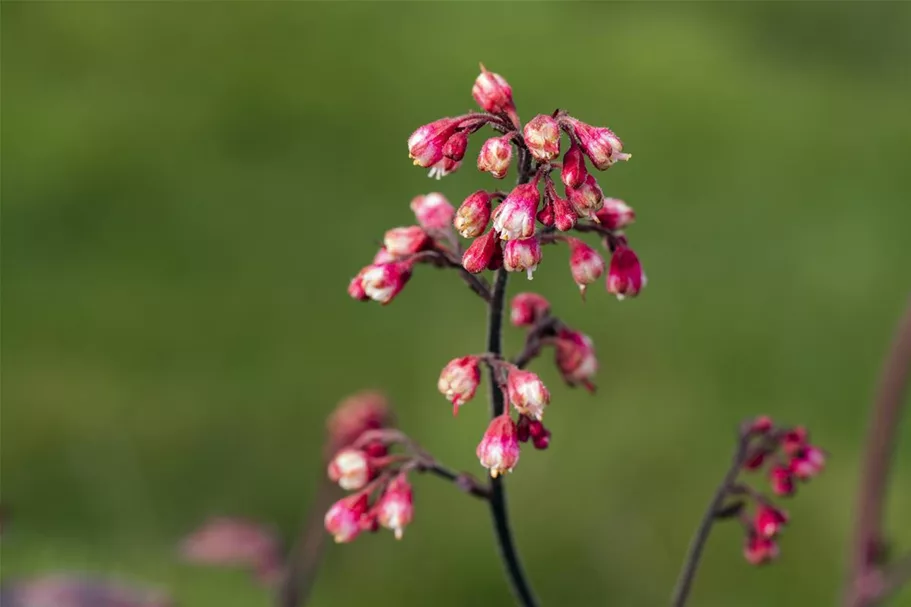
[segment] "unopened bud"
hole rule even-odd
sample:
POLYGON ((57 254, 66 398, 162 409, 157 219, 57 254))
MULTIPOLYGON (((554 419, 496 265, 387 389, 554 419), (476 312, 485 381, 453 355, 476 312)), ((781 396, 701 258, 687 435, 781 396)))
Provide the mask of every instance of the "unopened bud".
POLYGON ((509 272, 525 271, 529 280, 533 279, 533 274, 542 258, 542 253, 539 241, 535 235, 531 237, 519 240, 511 240, 506 243, 503 249, 503 267, 509 272))
POLYGON ((535 373, 513 367, 509 372, 507 380, 507 392, 510 401, 519 412, 539 421, 543 417, 544 409, 549 403, 550 394, 543 382, 535 373))
POLYGON ((444 158, 443 147, 456 130, 460 119, 444 118, 420 127, 408 138, 409 157, 414 160, 414 164, 426 168, 433 166, 444 158))
POLYGON ((561 179, 565 186, 572 188, 578 188, 585 180, 588 174, 585 165, 584 156, 582 151, 574 141, 564 156, 561 171, 561 179))
POLYGON ((497 251, 498 240, 494 230, 490 230, 489 232, 475 239, 463 254, 462 263, 463 267, 469 272, 475 274, 482 272, 490 265, 497 251))
POLYGON ((519 459, 520 451, 517 428, 515 423, 507 412, 493 419, 490 424, 476 450, 476 454, 482 466, 489 469, 491 477, 495 478, 499 475, 512 471, 519 459))
POLYGON ((607 291, 616 295, 619 300, 636 296, 647 283, 647 279, 638 258, 632 249, 621 245, 613 252, 609 268, 607 282, 607 291))
POLYGON ((491 196, 485 190, 479 190, 467 197, 458 210, 453 222, 456 229, 460 235, 466 238, 475 238, 484 232, 489 224, 491 213, 491 196))
POLYGON ((537 209, 540 199, 540 195, 537 188, 537 183, 529 183, 516 186, 496 210, 494 214, 493 226, 503 240, 527 239, 535 233, 535 222, 537 209))
POLYGON ((341 543, 349 542, 356 538, 361 530, 361 518, 367 512, 368 502, 367 494, 362 493, 348 496, 338 501, 330 507, 325 516, 324 523, 328 532, 333 535, 336 542, 341 543))
POLYGON ((335 454, 328 467, 328 477, 343 489, 351 491, 362 489, 369 481, 372 471, 367 454, 360 449, 346 448, 335 454))
POLYGON ((410 204, 410 208, 414 213, 419 224, 424 230, 437 232, 449 230, 455 213, 454 208, 442 194, 435 192, 415 197, 410 204))
POLYGON ((512 89, 506 80, 498 74, 487 71, 485 67, 481 64, 481 74, 477 77, 472 90, 472 96, 483 110, 493 113, 507 113, 514 112, 515 108, 512 96, 512 89))
POLYGON ((413 520, 413 501, 412 488, 404 473, 400 473, 390 481, 383 494, 378 501, 375 507, 379 524, 393 531, 396 539, 401 539, 405 527, 413 520))
POLYGON ((603 273, 605 268, 604 262, 598 253, 589 246, 580 240, 575 238, 569 238, 568 241, 571 249, 570 262, 571 273, 574 281, 579 287, 584 298, 587 285, 592 283, 599 279, 603 273))
POLYGON ((595 214, 597 219, 603 226, 609 230, 620 230, 631 224, 635 221, 635 213, 633 209, 622 200, 615 198, 603 198, 602 203, 602 208, 595 214))
POLYGON ((363 289, 368 297, 384 305, 390 303, 402 290, 410 278, 412 265, 407 262, 395 262, 371 266, 362 276, 363 289))
POLYGON ((525 326, 531 326, 537 323, 549 313, 550 309, 550 303, 542 296, 535 293, 527 292, 529 293, 520 293, 513 297, 510 309, 510 319, 513 325, 518 327, 525 326))
POLYGON ((459 407, 474 397, 481 378, 480 370, 477 356, 467 356, 454 359, 447 364, 442 371, 438 383, 438 389, 453 405, 453 415, 457 414, 459 407))
POLYGON ((488 172, 497 179, 503 179, 507 174, 512 158, 512 147, 509 136, 489 138, 482 146, 478 157, 477 166, 478 170, 482 172, 488 172))
POLYGON ((407 227, 399 227, 388 230, 384 236, 384 247, 388 254, 397 259, 401 259, 406 258, 426 248, 431 244, 430 238, 421 226, 409 226, 407 227))
POLYGON ((546 162, 559 155, 561 132, 557 121, 549 115, 540 114, 526 124, 523 131, 525 143, 529 151, 536 160, 546 162))

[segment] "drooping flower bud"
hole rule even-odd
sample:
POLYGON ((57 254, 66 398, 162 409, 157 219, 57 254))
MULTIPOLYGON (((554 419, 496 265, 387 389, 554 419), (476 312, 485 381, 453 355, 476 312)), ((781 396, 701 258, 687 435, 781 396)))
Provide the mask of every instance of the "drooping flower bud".
POLYGON ((347 291, 350 297, 359 301, 369 301, 370 299, 364 288, 363 277, 366 272, 370 270, 373 266, 367 266, 359 271, 359 272, 349 283, 347 291))
POLYGON ((412 488, 406 477, 405 473, 401 473, 390 481, 383 494, 378 501, 375 507, 379 524, 386 528, 393 530, 396 539, 401 539, 404 529, 413 519, 413 501, 412 488))
POLYGON ((509 136, 489 138, 483 144, 478 157, 477 166, 478 170, 482 172, 488 172, 497 179, 503 179, 507 174, 512 158, 512 147, 509 136))
POLYGON ((543 416, 544 408, 549 404, 550 395, 545 385, 535 373, 513 367, 509 372, 507 380, 507 391, 509 400, 519 412, 539 421, 543 416))
POLYGON ((533 446, 538 450, 544 450, 548 448, 551 437, 551 431, 545 427, 541 421, 537 420, 533 420, 530 424, 529 433, 530 434, 533 446))
POLYGON ((780 530, 788 521, 788 517, 787 513, 771 505, 762 503, 757 506, 754 522, 754 527, 757 534, 763 537, 770 538, 776 536, 780 530))
POLYGON ((570 262, 571 273, 574 281, 579 287, 584 299, 586 287, 600 278, 604 271, 605 267, 604 261, 597 252, 581 240, 574 238, 569 238, 568 241, 571 249, 570 262))
POLYGON ((388 251, 384 245, 378 250, 373 259, 372 264, 375 265, 379 265, 393 262, 398 261, 398 257, 397 257, 388 251))
POLYGON ((525 143, 529 151, 536 160, 548 162, 559 155, 561 132, 557 121, 549 115, 539 114, 525 125, 523 132, 525 143))
POLYGON ((362 489, 370 479, 372 471, 368 456, 365 452, 359 449, 345 448, 338 452, 329 463, 328 470, 328 477, 343 489, 351 491, 362 489))
POLYGON ((536 215, 536 219, 545 226, 549 227, 554 225, 554 209, 553 204, 545 203, 545 205, 540 209, 536 215))
POLYGON ((489 469, 491 477, 495 478, 499 475, 509 472, 513 469, 519 460, 520 450, 517 428, 515 423, 507 412, 493 419, 490 424, 477 448, 476 453, 482 466, 489 469))
POLYGON ((361 530, 361 518, 367 512, 368 502, 368 495, 363 493, 348 496, 334 503, 327 512, 324 521, 326 530, 333 535, 336 542, 341 543, 349 542, 355 539, 361 530))
POLYGON ((406 258, 426 248, 431 242, 429 237, 422 227, 418 226, 407 226, 394 228, 387 231, 384 236, 384 247, 389 255, 396 259, 401 259, 406 258))
POLYGON ((536 182, 516 186, 496 210, 494 214, 494 229, 500 234, 500 238, 504 240, 512 240, 530 238, 535 232, 535 217, 540 198, 536 182))
POLYGON ((785 453, 793 456, 806 446, 809 436, 807 430, 801 426, 790 429, 783 434, 780 440, 780 445, 785 453))
POLYGON ((454 219, 453 224, 460 235, 466 238, 475 238, 485 231, 490 220, 491 212, 491 196, 485 190, 479 190, 468 196, 459 208, 454 219))
POLYGON ((511 88, 507 81, 500 75, 489 71, 481 64, 481 73, 476 79, 472 89, 472 96, 482 109, 491 113, 509 113, 515 111, 511 88))
POLYGON ((561 171, 561 179, 565 186, 572 188, 577 188, 583 183, 588 174, 585 165, 584 156, 582 151, 574 141, 564 156, 561 171))
POLYGON ((453 405, 453 414, 456 415, 460 406, 473 398, 480 382, 481 375, 477 356, 465 356, 465 357, 453 359, 442 370, 438 383, 438 389, 453 405))
POLYGON ((794 481, 794 477, 791 471, 786 467, 780 465, 776 465, 769 471, 769 478, 773 492, 777 495, 782 496, 789 496, 793 494, 795 490, 794 481))
POLYGON ((555 342, 555 362, 564 380, 571 386, 582 384, 590 391, 594 391, 595 387, 591 380, 598 370, 598 363, 593 342, 590 337, 580 332, 574 331, 567 328, 561 328, 558 332, 555 342))
POLYGON ((807 447, 802 448, 795 453, 790 462, 789 467, 796 477, 802 480, 807 480, 816 476, 823 470, 825 463, 825 453, 820 449, 809 444, 807 447))
POLYGON ((371 299, 385 305, 392 301, 401 291, 410 279, 412 264, 407 262, 394 262, 371 266, 362 276, 363 289, 367 296, 371 299))
POLYGON ((743 465, 743 469, 749 471, 753 471, 762 467, 769 453, 766 449, 759 448, 749 453, 746 458, 743 465))
POLYGON ((539 240, 535 235, 531 237, 519 240, 511 240, 506 243, 503 249, 503 267, 509 272, 525 271, 529 280, 533 280, 533 274, 542 258, 542 253, 539 240))
POLYGON ((464 157, 468 143, 468 134, 463 130, 455 132, 445 143, 443 149, 444 158, 448 158, 456 162, 460 162, 464 157))
POLYGON ((428 194, 415 197, 410 204, 410 208, 414 212, 420 226, 428 231, 447 231, 450 227, 456 210, 443 195, 437 192, 433 192, 428 194))
POLYGON ((600 170, 605 170, 618 161, 627 161, 631 156, 622 152, 623 146, 622 141, 608 128, 592 126, 571 118, 564 118, 571 125, 582 148, 591 160, 593 165, 600 170))
POLYGON ((557 229, 561 231, 569 231, 574 227, 577 219, 577 215, 573 207, 567 199, 555 195, 552 199, 554 214, 554 224, 557 229))
POLYGON ((772 538, 766 537, 750 532, 747 536, 744 547, 744 556, 748 563, 755 565, 761 565, 769 562, 777 558, 779 551, 777 543, 772 538))
POLYGON ((328 419, 326 428, 328 439, 326 446, 326 458, 330 458, 342 448, 351 444, 365 431, 382 428, 392 423, 393 417, 387 401, 383 394, 375 391, 362 391, 351 395, 340 402, 328 419))
POLYGON ((498 241, 495 230, 490 230, 489 232, 475 239, 463 254, 462 265, 468 272, 476 274, 481 272, 488 268, 497 251, 498 241))
POLYGON ((534 325, 550 312, 550 303, 542 296, 535 293, 528 292, 518 294, 512 298, 510 313, 510 319, 513 325, 518 327, 534 325))
POLYGON ((519 442, 527 442, 531 437, 530 426, 532 421, 527 415, 520 415, 516 426, 517 428, 517 438, 519 442))
POLYGON ((594 176, 589 174, 578 188, 567 188, 567 193, 570 202, 577 215, 582 218, 596 218, 596 212, 602 208, 603 202, 603 193, 594 176))
POLYGON ((626 297, 635 297, 648 282, 638 258, 632 249, 625 246, 620 246, 613 252, 609 268, 607 282, 607 291, 617 296, 618 300, 622 300, 626 297))
POLYGON ((609 230, 619 230, 631 224, 635 221, 635 211, 623 201, 616 198, 604 198, 602 201, 602 208, 596 214, 596 218, 603 226, 609 230))
POLYGON ((444 158, 443 148, 450 137, 454 134, 459 123, 459 119, 446 117, 420 127, 408 138, 409 157, 413 159, 415 165, 427 168, 435 165, 444 158))

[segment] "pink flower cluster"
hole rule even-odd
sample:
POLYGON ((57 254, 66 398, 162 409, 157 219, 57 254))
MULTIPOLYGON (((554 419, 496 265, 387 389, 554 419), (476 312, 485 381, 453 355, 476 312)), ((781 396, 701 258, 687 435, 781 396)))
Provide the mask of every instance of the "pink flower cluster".
MULTIPOLYGON (((756 471, 766 468, 772 493, 780 497, 794 496, 796 481, 807 481, 823 471, 826 455, 820 448, 810 443, 807 431, 803 427, 787 428, 776 427, 770 418, 764 416, 758 418, 751 423, 744 438, 746 448, 743 469, 747 471, 756 471)), ((777 539, 782 529, 789 521, 788 513, 774 505, 769 497, 749 485, 737 484, 729 488, 729 495, 741 496, 754 505, 752 517, 743 509, 737 509, 745 530, 744 557, 750 564, 759 565, 775 559, 779 553, 777 539)))

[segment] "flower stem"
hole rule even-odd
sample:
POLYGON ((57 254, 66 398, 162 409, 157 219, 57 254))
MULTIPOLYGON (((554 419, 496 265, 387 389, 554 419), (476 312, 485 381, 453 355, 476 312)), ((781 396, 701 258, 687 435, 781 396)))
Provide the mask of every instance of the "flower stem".
MULTIPOLYGON (((508 516, 504 479, 502 475, 491 479, 489 502, 498 548, 513 592, 520 605, 524 607, 536 607, 537 601, 525 574, 513 539, 508 516)), ((496 272, 489 305, 487 332, 487 352, 502 357, 502 329, 508 272, 502 268, 496 272)), ((492 418, 502 415, 505 409, 503 393, 496 379, 496 369, 492 363, 488 363, 490 375, 490 410, 492 418)), ((531 175, 531 160, 526 148, 519 146, 519 184, 527 183, 531 175)))

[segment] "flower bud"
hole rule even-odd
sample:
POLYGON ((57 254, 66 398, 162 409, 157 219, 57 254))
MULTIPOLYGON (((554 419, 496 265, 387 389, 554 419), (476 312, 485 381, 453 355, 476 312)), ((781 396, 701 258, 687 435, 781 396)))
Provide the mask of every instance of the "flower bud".
POLYGON ((586 168, 582 150, 573 142, 564 156, 561 171, 561 179, 565 186, 572 188, 577 188, 583 183, 588 174, 586 168))
POLYGON ((793 494, 795 490, 794 483, 794 478, 792 472, 786 467, 779 465, 775 465, 770 471, 769 476, 772 489, 775 494, 781 496, 789 496, 793 494))
POLYGON ((541 432, 536 435, 532 435, 532 443, 535 449, 540 450, 546 450, 549 446, 551 438, 551 431, 543 427, 541 423, 541 432))
POLYGON ((786 431, 782 436, 780 442, 783 451, 789 455, 795 455, 806 446, 809 437, 805 427, 799 426, 786 431))
POLYGON ((758 504, 754 521, 755 532, 760 536, 768 538, 772 538, 778 534, 782 526, 788 522, 788 517, 786 512, 768 504, 758 504))
POLYGON ((510 319, 513 325, 518 327, 534 325, 549 313, 550 309, 550 303, 542 296, 535 293, 527 292, 529 293, 520 293, 513 297, 510 310, 510 319))
POLYGON ((518 462, 520 453, 517 426, 507 412, 492 420, 476 450, 476 454, 482 466, 489 469, 491 477, 495 478, 500 475, 511 471, 518 462))
POLYGON ((351 395, 340 402, 327 421, 327 434, 329 439, 326 446, 326 453, 327 459, 334 455, 342 448, 351 444, 366 431, 385 427, 392 423, 393 417, 386 399, 383 394, 373 391, 363 391, 351 395))
POLYGON ((532 421, 527 415, 520 415, 516 426, 517 428, 517 438, 519 442, 527 442, 531 438, 530 427, 532 421))
POLYGON ((388 230, 384 236, 384 247, 388 253, 397 259, 401 259, 406 258, 426 248, 431 242, 426 232, 419 226, 409 226, 407 227, 399 227, 388 230))
POLYGON ((480 382, 481 375, 477 356, 467 356, 451 360, 442 370, 438 383, 438 389, 453 405, 453 414, 456 415, 460 406, 473 398, 480 382))
POLYGON ((412 488, 404 473, 400 473, 390 481, 383 494, 378 501, 375 507, 379 524, 386 528, 393 530, 396 539, 401 539, 404 529, 411 521, 413 517, 413 501, 412 488))
POLYGON ((555 363, 564 380, 571 386, 582 384, 590 391, 594 391, 594 386, 591 380, 598 370, 598 363, 593 342, 590 337, 580 332, 574 331, 563 327, 558 333, 554 342, 555 350, 555 363))
POLYGON ((754 451, 749 453, 743 464, 743 469, 749 471, 758 470, 765 462, 766 458, 769 454, 769 452, 763 448, 759 448, 754 451))
POLYGON ((748 563, 755 565, 761 565, 777 558, 779 551, 777 544, 773 539, 752 533, 748 533, 744 549, 744 556, 748 563))
POLYGON ((411 276, 412 265, 407 262, 395 262, 371 266, 362 276, 363 288, 367 296, 371 299, 385 305, 392 301, 399 292, 404 288, 411 276))
POLYGON ((459 163, 464 157, 468 143, 468 134, 464 131, 457 131, 445 142, 443 149, 443 156, 459 163))
POLYGON ((577 215, 573 207, 567 199, 555 195, 552 199, 554 214, 554 224, 557 229, 561 231, 569 231, 574 227, 577 219, 577 215))
POLYGON ((410 208, 414 212, 420 226, 427 231, 445 231, 450 228, 455 212, 454 208, 442 194, 435 192, 415 197, 410 204, 410 208))
POLYGON ((498 74, 487 71, 485 67, 481 64, 481 74, 477 77, 472 89, 472 96, 482 109, 491 113, 505 113, 514 112, 515 108, 512 96, 512 89, 503 77, 498 74))
POLYGON ((516 186, 496 210, 494 214, 494 229, 500 234, 500 238, 504 240, 512 240, 529 238, 535 233, 535 217, 540 198, 536 182, 516 186))
POLYGON ((542 258, 542 254, 539 239, 535 236, 519 240, 511 240, 506 243, 503 250, 503 265, 506 270, 511 272, 520 271, 525 271, 529 280, 533 280, 533 274, 542 258))
POLYGON ((462 263, 463 267, 469 272, 475 274, 482 272, 490 265, 497 251, 498 240, 494 230, 490 230, 489 232, 475 239, 463 254, 462 263))
POLYGON ((536 219, 545 226, 549 227, 554 225, 554 211, 553 204, 544 203, 546 204, 540 209, 536 215, 536 219))
POLYGON ((409 157, 413 159, 415 165, 428 168, 437 164, 444 157, 443 148, 446 143, 455 132, 460 119, 448 118, 443 118, 420 127, 408 138, 409 157))
POLYGON ((549 161, 559 155, 561 132, 557 121, 549 115, 540 114, 526 124, 523 131, 525 143, 529 151, 536 160, 545 162, 549 161))
POLYGON ((607 282, 607 291, 617 296, 618 300, 622 300, 626 297, 635 297, 648 282, 638 258, 631 248, 620 246, 613 252, 609 268, 607 282))
POLYGON ((512 158, 512 147, 509 136, 489 138, 483 144, 478 157, 477 166, 478 170, 482 172, 488 172, 497 179, 503 179, 507 174, 512 158))
POLYGON ((374 266, 368 266, 364 268, 349 282, 348 291, 349 296, 358 301, 367 301, 371 299, 367 294, 364 288, 363 279, 364 274, 374 266))
POLYGON ((603 193, 595 178, 591 175, 587 175, 584 182, 576 189, 567 188, 567 195, 572 206, 578 217, 585 218, 596 218, 596 212, 602 208, 603 202, 603 193))
POLYGON ((622 153, 623 143, 610 129, 602 127, 594 127, 577 120, 570 118, 566 121, 571 124, 582 148, 594 166, 600 170, 605 170, 618 161, 627 161, 632 155, 622 153))
POLYGON ((379 265, 393 262, 398 261, 398 258, 387 250, 388 249, 384 246, 378 250, 373 259, 372 264, 375 265, 379 265))
POLYGON ((503 252, 502 241, 496 238, 495 239, 494 253, 487 267, 488 270, 495 271, 503 267, 503 252))
POLYGON ((328 477, 343 489, 351 491, 362 489, 370 479, 372 472, 367 454, 360 449, 346 448, 338 452, 329 463, 328 470, 328 477))
POLYGON ((490 220, 491 212, 491 197, 485 190, 479 190, 467 197, 457 211, 453 224, 460 235, 466 238, 474 238, 480 235, 485 231, 490 220))
POLYGON ((568 241, 571 249, 570 262, 571 273, 574 280, 579 287, 584 299, 586 287, 600 278, 604 271, 605 267, 604 261, 596 251, 580 240, 575 238, 570 238, 568 241))
POLYGON ((597 219, 603 226, 609 230, 617 230, 622 229, 635 221, 635 211, 623 201, 615 198, 603 198, 602 203, 602 207, 595 215, 597 219))
POLYGON ((327 512, 324 521, 326 530, 333 535, 336 542, 341 543, 349 542, 356 538, 361 530, 361 518, 367 512, 368 498, 367 493, 361 493, 348 496, 334 503, 327 512))
POLYGON ((507 392, 509 400, 519 412, 539 421, 543 416, 544 408, 549 404, 550 395, 545 385, 535 373, 518 369, 514 366, 509 372, 507 380, 507 392))
POLYGON ((825 463, 825 453, 820 449, 814 446, 810 445, 798 451, 792 458, 789 464, 789 467, 796 477, 802 480, 807 480, 818 475, 823 470, 825 463))
POLYGON ((438 180, 458 170, 461 164, 461 161, 456 161, 446 157, 443 158, 430 167, 428 177, 437 179, 438 180))

